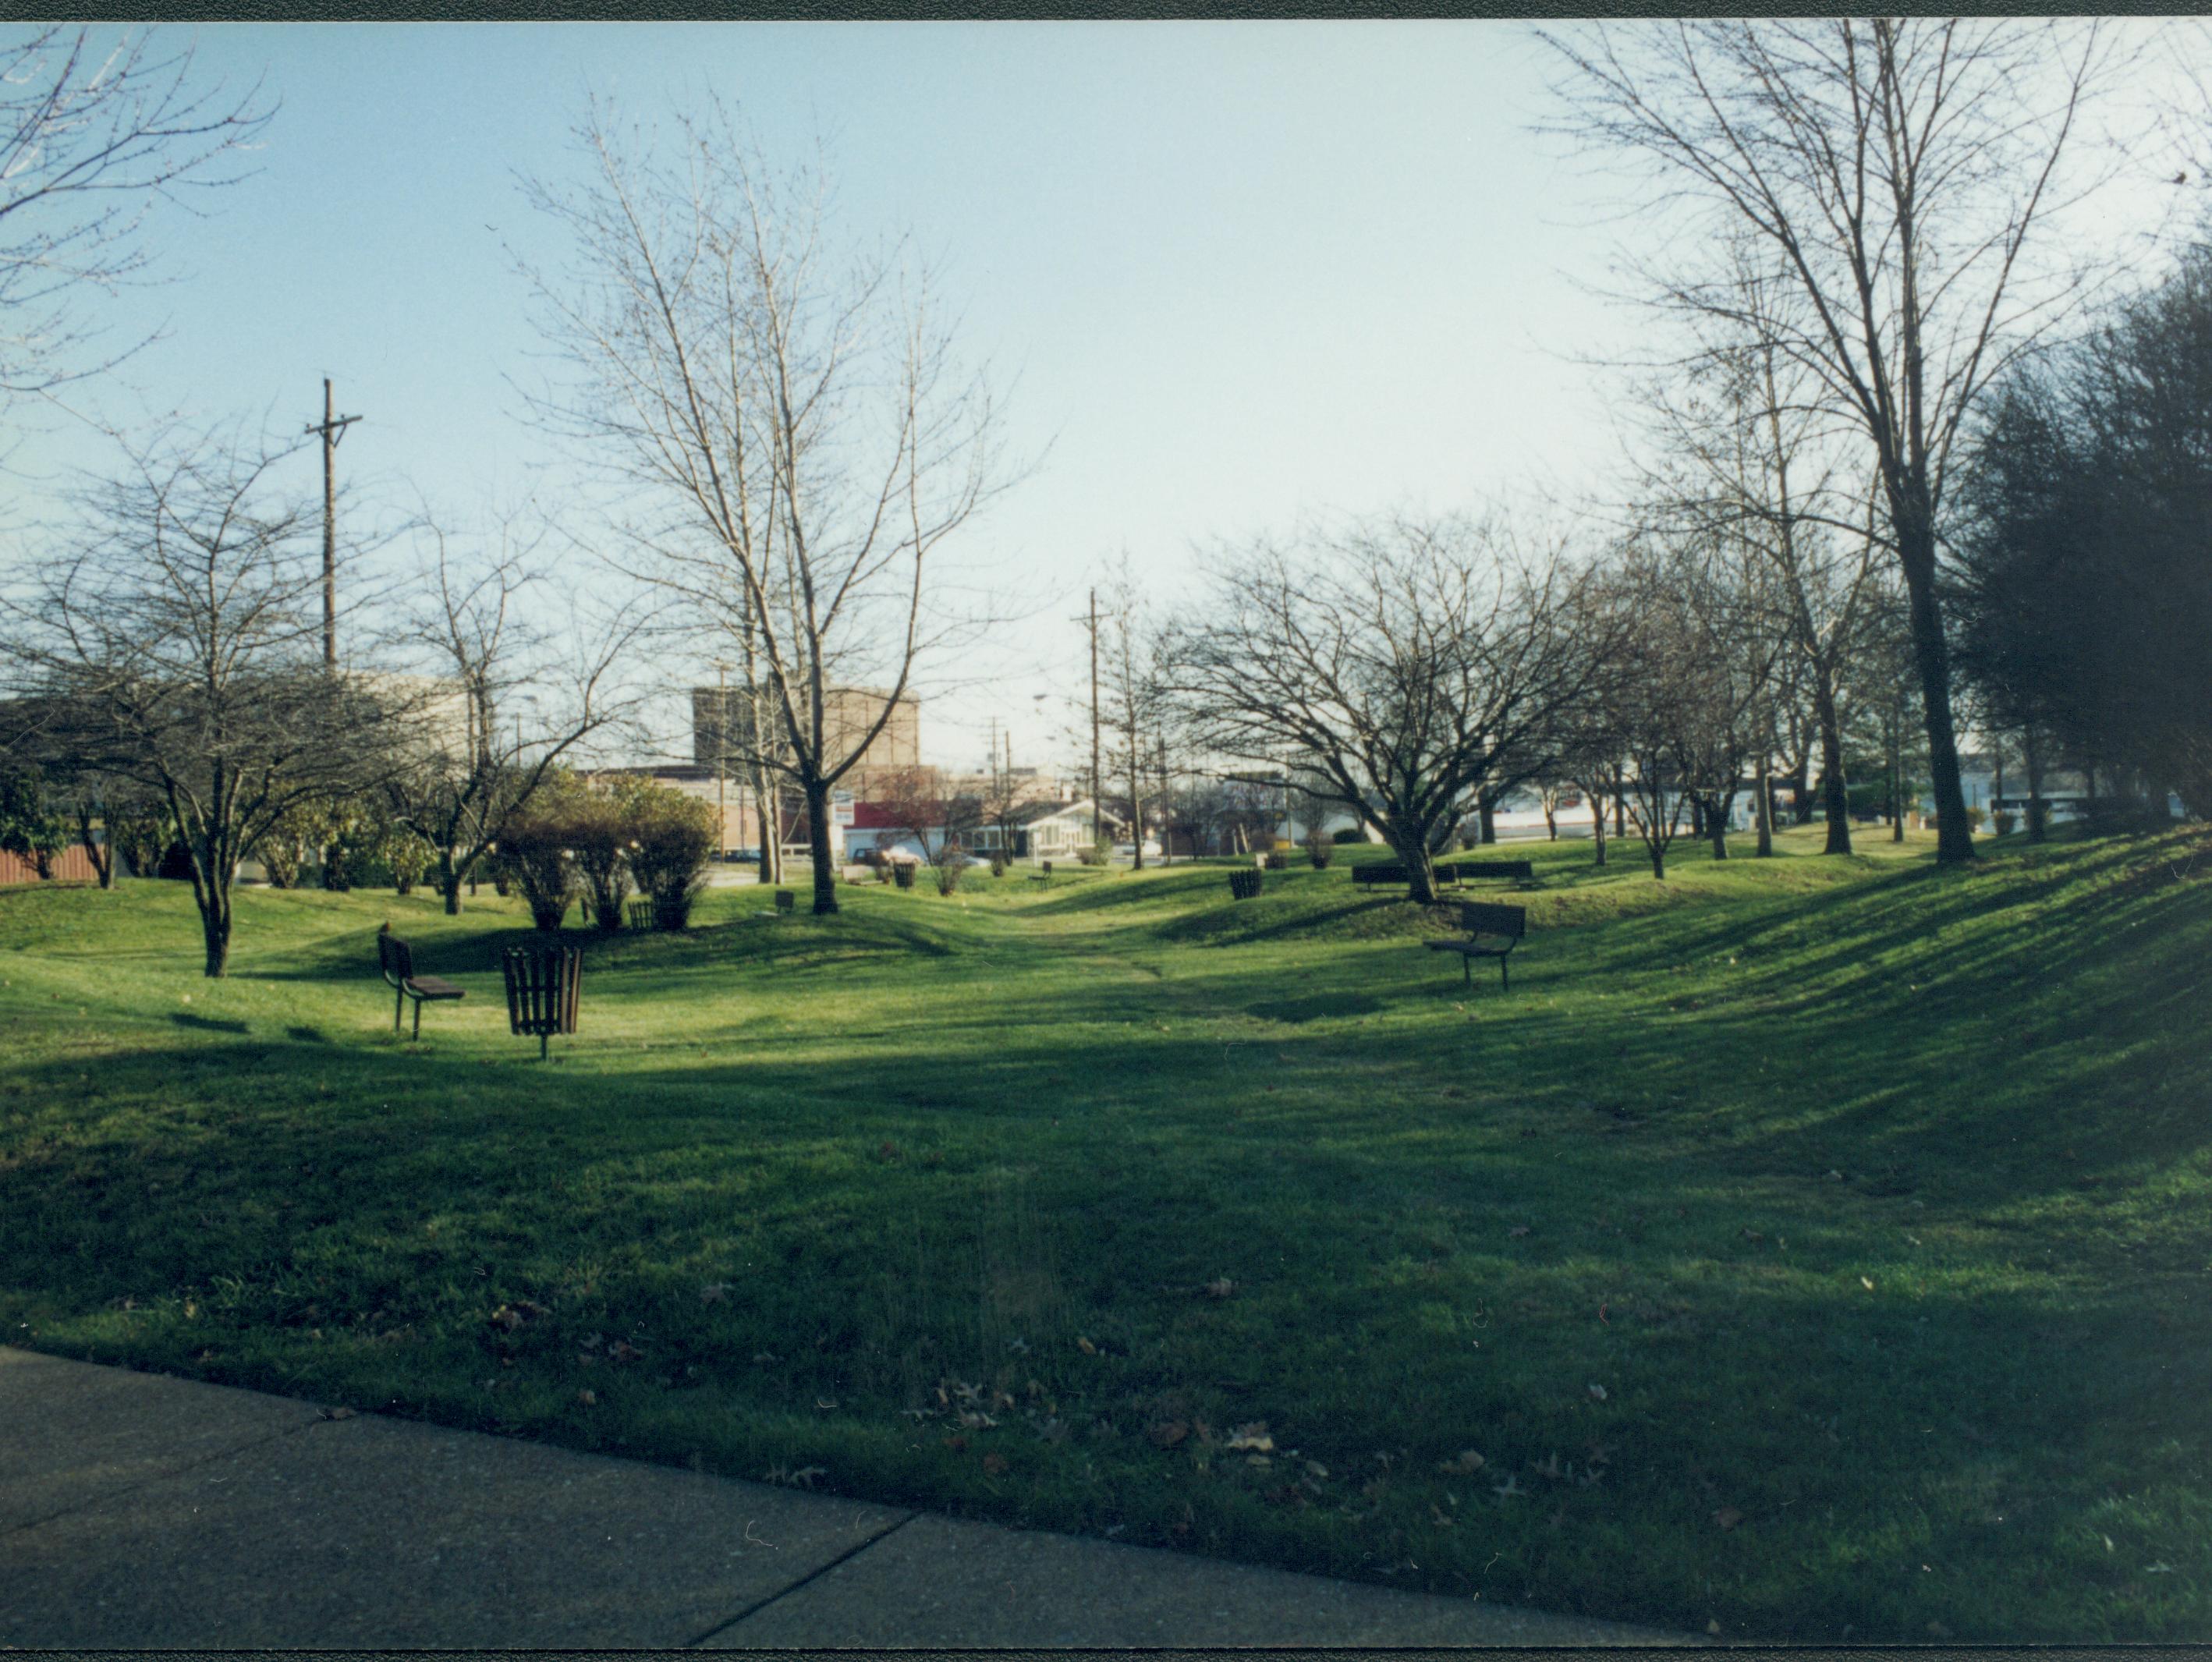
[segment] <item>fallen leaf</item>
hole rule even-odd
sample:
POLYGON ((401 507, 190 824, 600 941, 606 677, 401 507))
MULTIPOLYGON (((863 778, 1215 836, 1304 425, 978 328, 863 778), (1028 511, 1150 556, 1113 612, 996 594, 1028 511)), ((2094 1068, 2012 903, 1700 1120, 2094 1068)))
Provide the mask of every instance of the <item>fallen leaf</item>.
POLYGON ((1602 1384, 1590 1383, 1587 1388, 1589 1395, 1595 1400, 1603 1401, 1607 1398, 1607 1391, 1602 1384))
POLYGON ((1218 1300, 1229 1298, 1236 1291, 1236 1283, 1225 1277, 1206 1283, 1203 1290, 1210 1296, 1218 1300))
POLYGON ((1484 1457, 1477 1451, 1470 1448, 1463 1450, 1450 1459, 1438 1463, 1437 1471, 1462 1475, 1470 1475, 1482 1468, 1485 1464, 1484 1457))
POLYGON ((834 1410, 839 1406, 836 1400, 817 1398, 815 1406, 819 1410, 834 1410))
POLYGON ((1869 1277, 1863 1275, 1859 1277, 1863 1287, 1869 1290, 1874 1290, 1875 1286, 1875 1281, 1869 1277))
POLYGON ((610 1358, 618 1362, 639 1360, 643 1353, 632 1346, 627 1341, 618 1340, 607 1350, 610 1358))
POLYGON ((730 1289, 729 1283, 717 1283, 706 1285, 701 1290, 701 1299, 703 1303, 714 1303, 726 1301, 730 1289))
POLYGON ((1164 1449, 1174 1447, 1184 1441, 1190 1428, 1183 1420, 1171 1420, 1155 1423, 1147 1429, 1146 1436, 1155 1446, 1164 1449))
POLYGON ((1742 1519, 1743 1515, 1739 1509, 1732 1507, 1723 1507, 1711 1513, 1712 1521, 1723 1532, 1733 1530, 1742 1519))
POLYGON ((981 1462, 982 1468, 987 1474, 997 1475, 1008 1470, 1009 1463, 1004 1456, 995 1453, 985 1454, 981 1462))
POLYGON ((1265 1453, 1273 1451, 1274 1445, 1266 1423, 1255 1422, 1234 1428, 1224 1446, 1230 1452, 1249 1451, 1257 1453, 1265 1453))
POLYGON ((1511 1227, 1508 1231, 1509 1238, 1517 1239, 1527 1236, 1532 1233, 1531 1226, 1523 1224, 1511 1227))
POLYGON ((999 1422, 990 1415, 978 1411, 963 1411, 960 1416, 960 1423, 968 1429, 995 1428, 999 1422))
POLYGON ((945 1440, 945 1446, 956 1453, 964 1452, 968 1447, 968 1439, 956 1435, 945 1440))
POLYGON ((1097 1355, 1097 1349, 1094 1344, 1085 1337, 1079 1336, 1077 1342, 1079 1349, 1085 1354, 1093 1356, 1097 1355))
POLYGON ((595 1392, 588 1388, 580 1390, 577 1393, 577 1401, 581 1404, 586 1406, 596 1405, 598 1399, 595 1392))
POLYGON ((319 1417, 326 1421, 341 1421, 356 1416, 356 1410, 349 1407, 338 1406, 318 1410, 319 1417))

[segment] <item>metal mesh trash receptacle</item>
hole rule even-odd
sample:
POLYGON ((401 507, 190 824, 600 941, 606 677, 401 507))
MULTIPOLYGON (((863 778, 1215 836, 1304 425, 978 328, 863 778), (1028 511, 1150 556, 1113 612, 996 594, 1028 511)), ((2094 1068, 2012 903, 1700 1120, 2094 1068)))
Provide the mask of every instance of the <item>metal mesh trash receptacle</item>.
POLYGON ((538 1036, 542 1058, 548 1054, 548 1039, 555 1033, 572 1034, 576 1031, 581 967, 580 949, 571 946, 507 948, 502 953, 502 965, 512 1034, 538 1036))

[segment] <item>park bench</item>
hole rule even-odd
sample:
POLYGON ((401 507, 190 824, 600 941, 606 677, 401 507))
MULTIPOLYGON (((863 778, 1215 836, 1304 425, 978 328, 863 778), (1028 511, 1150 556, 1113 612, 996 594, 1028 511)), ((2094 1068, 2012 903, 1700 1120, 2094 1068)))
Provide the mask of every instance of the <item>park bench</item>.
POLYGON ((1457 883, 1468 880, 1502 879, 1528 883, 1533 881, 1533 864, 1525 860, 1472 859, 1440 863, 1436 868, 1438 877, 1446 882, 1457 883))
POLYGON ((555 1033, 571 1034, 576 1032, 581 967, 581 949, 573 946, 508 947, 501 954, 511 1032, 519 1036, 539 1036, 542 1059, 548 1054, 548 1037, 555 1033))
POLYGON ((419 1039, 421 1008, 425 1002, 459 1000, 465 996, 463 989, 438 977, 416 974, 410 944, 392 934, 388 923, 380 926, 377 937, 380 970, 384 980, 395 989, 394 1032, 399 1031, 402 1010, 407 999, 414 1000, 413 1038, 419 1039))
POLYGON ((1499 961, 1502 992, 1510 988, 1506 958, 1526 934, 1526 912, 1524 907, 1469 901, 1461 905, 1461 924, 1468 939, 1429 941, 1424 943, 1428 949, 1461 953, 1465 980, 1471 986, 1471 965, 1474 956, 1494 956, 1499 961))
POLYGON ((1356 886, 1369 886, 1379 883, 1407 884, 1410 883, 1410 874, 1407 868, 1401 864, 1384 864, 1369 863, 1351 866, 1352 880, 1356 886))
POLYGON ((1233 899, 1241 900, 1255 897, 1261 892, 1263 881, 1261 870, 1256 868, 1250 870, 1233 870, 1227 876, 1233 899))

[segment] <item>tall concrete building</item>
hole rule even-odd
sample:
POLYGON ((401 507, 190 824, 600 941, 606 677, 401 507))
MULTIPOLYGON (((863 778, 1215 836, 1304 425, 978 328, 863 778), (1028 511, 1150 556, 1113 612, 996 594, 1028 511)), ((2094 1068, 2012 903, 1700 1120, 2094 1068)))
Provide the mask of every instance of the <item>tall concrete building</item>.
MULTIPOLYGON (((745 688, 692 688, 694 761, 711 773, 720 762, 735 773, 742 757, 759 751, 752 739, 749 695, 745 688)), ((839 781, 839 788, 865 799, 875 781, 890 771, 919 765, 919 701, 908 692, 899 696, 880 732, 869 743, 858 764, 839 781)), ((847 754, 884 709, 889 690, 866 688, 832 688, 826 692, 824 716, 827 747, 833 761, 847 754)), ((786 749, 781 713, 765 693, 761 698, 761 725, 767 739, 780 750, 786 749)))

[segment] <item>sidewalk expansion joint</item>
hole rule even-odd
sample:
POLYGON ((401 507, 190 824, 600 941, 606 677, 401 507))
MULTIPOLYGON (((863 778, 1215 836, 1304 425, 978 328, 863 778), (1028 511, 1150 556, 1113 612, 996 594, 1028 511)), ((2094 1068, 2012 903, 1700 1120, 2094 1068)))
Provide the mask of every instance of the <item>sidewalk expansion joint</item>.
POLYGON ((309 1421, 256 1436, 149 1474, 137 1480, 121 1483, 74 1503, 13 1525, 0 1526, 0 1536, 36 1528, 64 1517, 106 1504, 122 1496, 177 1478, 201 1467, 312 1429, 319 1422, 309 1421))
POLYGON ((769 1605, 807 1586, 856 1556, 870 1549, 923 1514, 911 1510, 886 1527, 865 1538, 794 1581, 759 1599, 683 1645, 680 1648, 695 1648, 753 1616, 769 1605))

